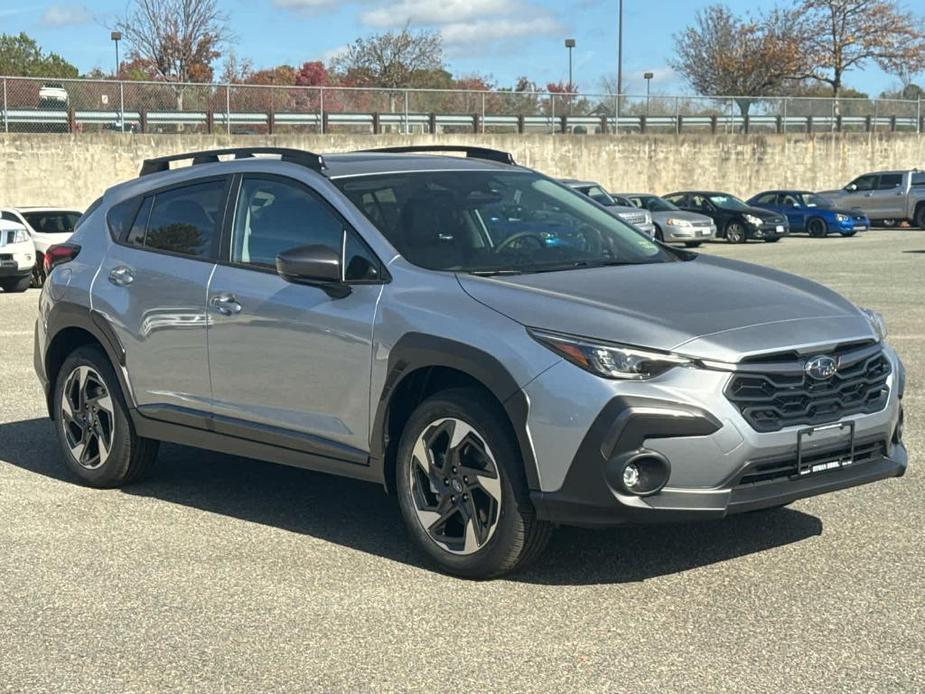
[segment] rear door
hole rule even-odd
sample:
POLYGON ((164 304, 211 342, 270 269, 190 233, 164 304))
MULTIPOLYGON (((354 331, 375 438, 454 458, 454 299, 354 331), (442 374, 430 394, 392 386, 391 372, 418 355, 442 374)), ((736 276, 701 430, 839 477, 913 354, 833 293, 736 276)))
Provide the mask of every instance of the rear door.
POLYGON ((104 313, 126 349, 126 367, 139 409, 152 417, 204 426, 211 398, 206 339, 206 293, 218 251, 230 177, 224 176, 188 182, 113 206, 108 215, 110 230, 118 239, 106 256, 92 290, 93 308, 104 313))
POLYGON ((317 191, 301 181, 279 176, 248 174, 241 176, 224 262, 216 268, 209 287, 209 359, 214 398, 214 425, 217 430, 342 460, 365 463, 369 437, 369 400, 372 354, 372 329, 384 270, 370 250, 340 214, 317 191), (323 244, 342 252, 344 274, 353 291, 344 298, 333 298, 321 288, 288 282, 277 274, 274 261, 279 253, 301 245, 323 244))
POLYGON ((879 176, 874 190, 870 191, 867 206, 869 216, 879 219, 901 219, 905 214, 905 205, 904 174, 899 172, 884 173, 879 176))

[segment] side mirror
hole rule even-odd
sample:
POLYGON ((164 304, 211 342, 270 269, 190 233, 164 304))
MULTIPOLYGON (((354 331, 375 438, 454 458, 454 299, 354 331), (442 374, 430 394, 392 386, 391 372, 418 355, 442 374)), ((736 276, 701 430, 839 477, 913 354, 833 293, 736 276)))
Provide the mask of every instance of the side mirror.
POLYGON ((291 249, 279 254, 276 259, 277 273, 288 282, 320 287, 332 298, 344 298, 352 292, 343 279, 341 252, 324 245, 307 245, 291 249))
POLYGON ((854 182, 845 187, 845 191, 853 192, 857 190, 857 186, 854 182))

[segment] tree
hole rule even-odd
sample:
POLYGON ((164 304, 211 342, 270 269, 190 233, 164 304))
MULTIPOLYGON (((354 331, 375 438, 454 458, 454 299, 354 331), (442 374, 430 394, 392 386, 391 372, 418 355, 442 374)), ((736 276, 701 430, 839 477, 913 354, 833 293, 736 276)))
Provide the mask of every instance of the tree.
POLYGON ((218 0, 132 0, 127 16, 115 25, 130 47, 130 58, 143 60, 151 65, 162 79, 175 82, 209 82, 213 76, 213 64, 221 54, 221 48, 229 36, 227 18, 218 8, 218 0))
POLYGON ((0 34, 0 74, 11 76, 69 78, 76 78, 79 73, 78 69, 56 53, 44 53, 34 39, 23 33, 17 35, 0 34))
POLYGON ((344 53, 332 60, 332 67, 349 82, 357 86, 375 86, 396 89, 420 86, 414 82, 422 73, 444 70, 443 44, 440 34, 433 31, 412 32, 407 25, 400 31, 392 31, 358 39, 346 49, 344 53))
POLYGON ((764 96, 778 91, 788 79, 806 69, 799 39, 801 19, 794 11, 776 9, 767 14, 743 18, 736 17, 725 5, 715 4, 697 12, 694 23, 675 37, 676 55, 669 63, 701 94, 738 96, 737 102, 743 115, 747 114, 753 100, 747 97, 764 96))
POLYGON ((829 84, 836 99, 842 94, 844 74, 853 69, 861 69, 872 61, 889 73, 912 75, 925 69, 925 32, 922 27, 922 19, 902 10, 896 0, 803 0, 797 10, 806 20, 808 31, 804 33, 806 53, 810 59, 811 68, 804 76, 829 84))

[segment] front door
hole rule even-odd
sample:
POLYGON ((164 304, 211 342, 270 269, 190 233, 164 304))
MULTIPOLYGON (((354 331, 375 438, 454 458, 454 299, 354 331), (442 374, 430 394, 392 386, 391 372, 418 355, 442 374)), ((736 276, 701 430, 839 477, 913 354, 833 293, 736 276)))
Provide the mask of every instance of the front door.
POLYGON ((209 287, 209 359, 214 399, 214 428, 225 433, 248 432, 259 426, 265 441, 349 460, 368 450, 373 321, 381 288, 379 263, 343 218, 314 191, 299 181, 276 176, 246 175, 241 179, 226 263, 217 267, 209 287), (336 299, 318 287, 289 283, 275 272, 275 258, 280 252, 316 243, 344 251, 346 280, 354 280, 351 294, 336 299))
POLYGON ((198 422, 208 409, 211 398, 206 340, 206 294, 210 276, 215 266, 228 178, 222 177, 183 185, 150 194, 141 201, 126 201, 132 217, 120 233, 119 242, 112 245, 92 288, 93 306, 108 319, 126 350, 126 367, 136 402, 144 413, 154 417, 191 423, 189 415, 195 415, 198 422))

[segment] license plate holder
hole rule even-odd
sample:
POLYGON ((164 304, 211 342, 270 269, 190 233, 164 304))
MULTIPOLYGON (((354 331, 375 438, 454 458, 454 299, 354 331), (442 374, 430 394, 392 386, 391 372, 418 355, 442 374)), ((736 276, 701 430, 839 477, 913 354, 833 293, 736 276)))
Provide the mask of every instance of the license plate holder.
POLYGON ((797 466, 794 478, 801 478, 810 475, 850 466, 854 463, 855 455, 855 421, 848 421, 802 429, 797 432, 797 466), (835 455, 831 458, 824 458, 810 462, 803 458, 813 451, 807 445, 813 436, 822 432, 836 430, 843 431, 847 429, 850 443, 848 458, 843 455, 835 455))
POLYGON ((783 233, 784 229, 783 225, 777 225, 776 228, 776 232, 779 233, 783 233))

